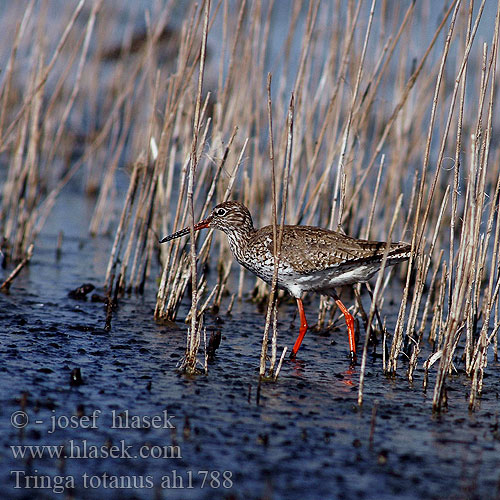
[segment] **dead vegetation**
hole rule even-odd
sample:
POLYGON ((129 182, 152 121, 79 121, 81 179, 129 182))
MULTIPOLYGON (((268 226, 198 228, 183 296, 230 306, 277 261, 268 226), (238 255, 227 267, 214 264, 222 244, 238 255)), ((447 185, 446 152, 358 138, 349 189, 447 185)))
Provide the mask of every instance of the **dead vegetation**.
MULTIPOLYGON (((159 238, 206 216, 213 205, 230 197, 244 202, 254 214, 256 227, 274 222, 278 238, 280 221, 340 228, 351 236, 411 241, 414 252, 409 264, 389 271, 378 281, 374 300, 383 316, 385 296, 403 288, 396 325, 384 328, 383 370, 389 375, 404 374, 412 381, 419 365, 434 386, 433 409, 441 410, 446 401, 446 380, 458 369, 471 378, 470 404, 473 409, 481 392, 484 370, 498 355, 499 305, 499 159, 494 131, 498 125, 497 84, 498 10, 491 2, 455 1, 431 2, 344 2, 298 1, 284 7, 285 2, 227 1, 192 3, 180 14, 167 1, 157 12, 146 13, 147 29, 141 38, 130 27, 116 47, 105 40, 112 16, 105 3, 97 1, 77 4, 48 43, 42 43, 47 14, 32 0, 18 23, 1 76, 0 89, 1 204, 0 211, 1 251, 6 265, 25 260, 60 189, 79 171, 82 190, 98 194, 90 231, 94 236, 116 227, 105 284, 111 296, 142 291, 161 273, 154 316, 157 321, 174 320, 190 285, 192 301, 187 353, 201 344, 203 312, 210 307, 223 310, 224 292, 229 292, 226 308, 246 293, 244 269, 233 266, 225 238, 211 233, 190 236, 199 245, 188 253, 185 239, 158 247, 159 238), (128 189, 122 189, 116 177, 125 166, 128 176, 128 189), (238 288, 228 290, 228 273, 239 273, 238 288), (292 142, 290 138, 289 103, 294 94, 292 142), (217 279, 206 280, 205 267, 217 268, 217 279), (174 13, 182 20, 175 29, 167 24, 174 13), (86 125, 74 126, 75 116, 84 116, 86 125), (19 73, 21 53, 29 69, 19 73), (277 17, 288 19, 276 33, 277 17), (272 73, 272 89, 267 85, 268 71, 272 73), (164 53, 171 54, 167 64, 161 63, 164 53), (116 205, 122 214, 115 220, 116 205), (158 273, 157 255, 163 268, 158 273)), ((337 317, 331 302, 321 299, 317 325, 329 326, 337 317)), ((269 370, 266 339, 261 360, 261 374, 275 375, 277 341, 274 337, 269 370)), ((268 311, 265 339, 276 310, 273 291, 268 311)), ((259 297, 267 297, 267 288, 257 283, 259 297)))

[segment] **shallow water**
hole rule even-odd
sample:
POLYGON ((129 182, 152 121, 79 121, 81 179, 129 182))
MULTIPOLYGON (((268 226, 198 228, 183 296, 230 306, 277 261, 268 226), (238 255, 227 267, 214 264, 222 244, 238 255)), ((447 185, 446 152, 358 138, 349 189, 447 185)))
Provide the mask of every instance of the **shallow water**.
MULTIPOLYGON (((59 201, 38 244, 31 264, 15 281, 9 295, 0 294, 2 380, 0 396, 1 475, 5 498, 79 498, 86 499, 177 498, 181 499, 228 498, 246 499, 261 498, 498 498, 500 493, 498 409, 499 365, 489 364, 479 410, 471 414, 467 409, 468 380, 460 373, 448 382, 449 409, 439 417, 431 417, 432 390, 423 394, 421 366, 411 387, 403 376, 392 380, 382 376, 381 360, 370 361, 365 385, 365 402, 361 411, 356 404, 360 367, 349 370, 345 326, 324 334, 308 332, 296 362, 286 361, 277 383, 263 384, 257 401, 258 366, 264 317, 250 301, 237 302, 231 316, 221 316, 222 323, 206 314, 208 333, 220 327, 223 340, 208 374, 190 378, 177 374, 176 366, 184 351, 186 326, 180 321, 173 328, 155 324, 152 318, 155 297, 153 284, 143 297, 132 296, 122 299, 113 316, 111 333, 104 332, 104 304, 70 299, 67 292, 88 281, 100 287, 111 243, 108 238, 90 239, 84 236, 93 203, 69 192, 59 201), (13 458, 18 445, 63 446, 67 459, 50 458, 46 447, 43 458, 13 458), (135 429, 133 416, 157 417, 153 428, 135 429), (55 256, 57 233, 63 228, 65 235, 60 260, 55 256), (70 373, 76 368, 81 369, 82 385, 70 385, 70 373), (102 455, 107 450, 110 458, 92 458, 97 451, 102 455), (123 428, 117 428, 119 413, 123 428), (372 444, 369 436, 374 421, 372 444)), ((280 307, 280 345, 292 345, 298 326, 293 302, 280 307)), ((314 299, 306 308, 313 320, 317 303, 314 299)), ((396 318, 388 305, 388 324, 396 318)), ((179 317, 187 312, 187 302, 179 317)))
MULTIPOLYGON (((86 234, 95 202, 66 187, 38 240, 31 264, 16 278, 9 294, 0 293, 0 458, 1 498, 16 499, 72 498, 79 499, 352 499, 439 499, 500 498, 499 366, 490 361, 478 410, 472 413, 468 409, 468 379, 460 372, 448 381, 448 408, 440 417, 432 417, 433 369, 427 394, 423 392, 421 362, 412 387, 404 377, 404 360, 396 380, 383 377, 380 357, 369 362, 364 388, 365 400, 362 410, 356 406, 360 367, 349 369, 345 325, 326 333, 308 332, 296 362, 286 361, 277 382, 263 384, 257 399, 259 354, 265 316, 248 300, 236 303, 231 316, 204 316, 208 334, 220 328, 223 339, 207 375, 190 378, 180 375, 175 369, 184 352, 186 324, 158 325, 153 320, 156 284, 151 280, 144 296, 125 296, 113 315, 111 332, 104 331, 105 311, 103 303, 70 299, 67 293, 85 283, 93 283, 100 294, 111 244, 110 238, 90 239, 86 234), (62 229, 64 236, 61 258, 56 258, 57 236, 62 229), (49 457, 49 453, 59 452, 67 458, 49 457), (133 416, 143 417, 138 429, 133 416), (29 459, 29 451, 41 455, 29 459), (24 451, 25 458, 13 456, 24 451)), ((280 347, 293 345, 299 327, 294 303, 280 306, 280 347)), ((280 49, 289 24, 271 32, 272 48, 280 49)), ((383 307, 390 329, 395 323, 398 304, 383 307)), ((148 0, 137 2, 105 2, 117 8, 134 6, 139 13, 148 0)), ((318 298, 305 303, 309 321, 314 322, 318 298)), ((269 58, 270 69, 280 70, 278 54, 269 58)), ((178 317, 183 319, 190 305, 187 299, 178 317)), ((213 60, 218 61, 217 46, 209 45, 213 60)), ((214 24, 213 38, 220 39, 220 24, 214 24)), ((9 9, 24 9, 21 3, 9 3, 9 9)), ((123 38, 118 30, 109 44, 123 38)), ((86 128, 83 120, 76 120, 76 127, 86 128)), ((432 36, 435 26, 423 26, 432 36)), ((246 288, 249 292, 254 280, 248 279, 246 288)), ((0 282, 9 270, 0 270, 0 282)), ((284 2, 277 2, 279 8, 288 9, 284 2)), ((18 23, 11 23, 7 29, 13 31, 18 23)), ((125 25, 132 16, 123 14, 125 25)), ((492 25, 494 15, 485 18, 492 25)))

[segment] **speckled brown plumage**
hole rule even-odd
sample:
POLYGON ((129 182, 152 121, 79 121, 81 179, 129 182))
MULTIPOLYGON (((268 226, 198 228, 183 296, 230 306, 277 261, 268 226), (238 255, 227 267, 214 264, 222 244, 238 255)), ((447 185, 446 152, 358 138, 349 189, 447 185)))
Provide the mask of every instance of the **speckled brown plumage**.
MULTIPOLYGON (((286 290, 296 298, 301 316, 301 332, 292 352, 296 353, 307 328, 301 297, 304 292, 313 291, 333 296, 345 315, 349 329, 351 354, 355 354, 354 335, 352 318, 336 295, 335 287, 367 281, 380 269, 386 246, 385 242, 361 240, 347 236, 341 233, 317 227, 285 225, 283 231, 283 238, 278 273, 278 286, 286 290)), ((195 230, 210 227, 216 228, 225 232, 233 255, 239 263, 265 281, 271 283, 274 268, 273 245, 273 230, 271 225, 255 230, 251 215, 245 206, 238 202, 228 201, 217 205, 208 217, 195 225, 195 230)), ((409 243, 391 243, 386 265, 390 266, 409 259, 411 249, 409 243)), ((163 242, 188 234, 190 228, 186 228, 163 239, 163 242)))
MULTIPOLYGON (((386 245, 384 242, 369 241, 356 239, 337 232, 311 226, 295 226, 285 225, 284 229, 281 256, 294 270, 300 273, 307 273, 341 265, 347 262, 363 261, 383 256, 386 245)), ((263 242, 267 241, 267 250, 272 252, 272 237, 273 231, 271 226, 266 226, 254 233, 248 244, 261 246, 263 242)), ((409 251, 408 244, 393 243, 388 256, 396 256, 403 252, 409 251)))

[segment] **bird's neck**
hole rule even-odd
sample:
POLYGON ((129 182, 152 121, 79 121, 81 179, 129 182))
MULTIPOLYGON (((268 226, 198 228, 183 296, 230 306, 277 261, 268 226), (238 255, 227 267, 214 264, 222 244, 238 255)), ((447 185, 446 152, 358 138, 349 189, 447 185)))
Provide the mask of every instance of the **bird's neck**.
POLYGON ((234 257, 240 262, 244 259, 247 244, 252 235, 255 231, 253 227, 239 227, 237 228, 233 228, 226 233, 231 251, 234 257))

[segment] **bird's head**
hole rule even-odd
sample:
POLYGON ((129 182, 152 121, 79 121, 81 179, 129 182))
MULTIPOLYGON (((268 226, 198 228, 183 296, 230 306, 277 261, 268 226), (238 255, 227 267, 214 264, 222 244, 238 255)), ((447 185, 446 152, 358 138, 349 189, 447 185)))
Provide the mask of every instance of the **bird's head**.
MULTIPOLYGON (((248 232, 253 231, 253 222, 249 210, 241 203, 233 201, 226 201, 216 206, 208 217, 195 224, 193 229, 196 231, 206 228, 213 228, 218 229, 228 234, 235 232, 248 232)), ((188 234, 191 228, 187 227, 164 238, 159 243, 163 243, 188 234)))

